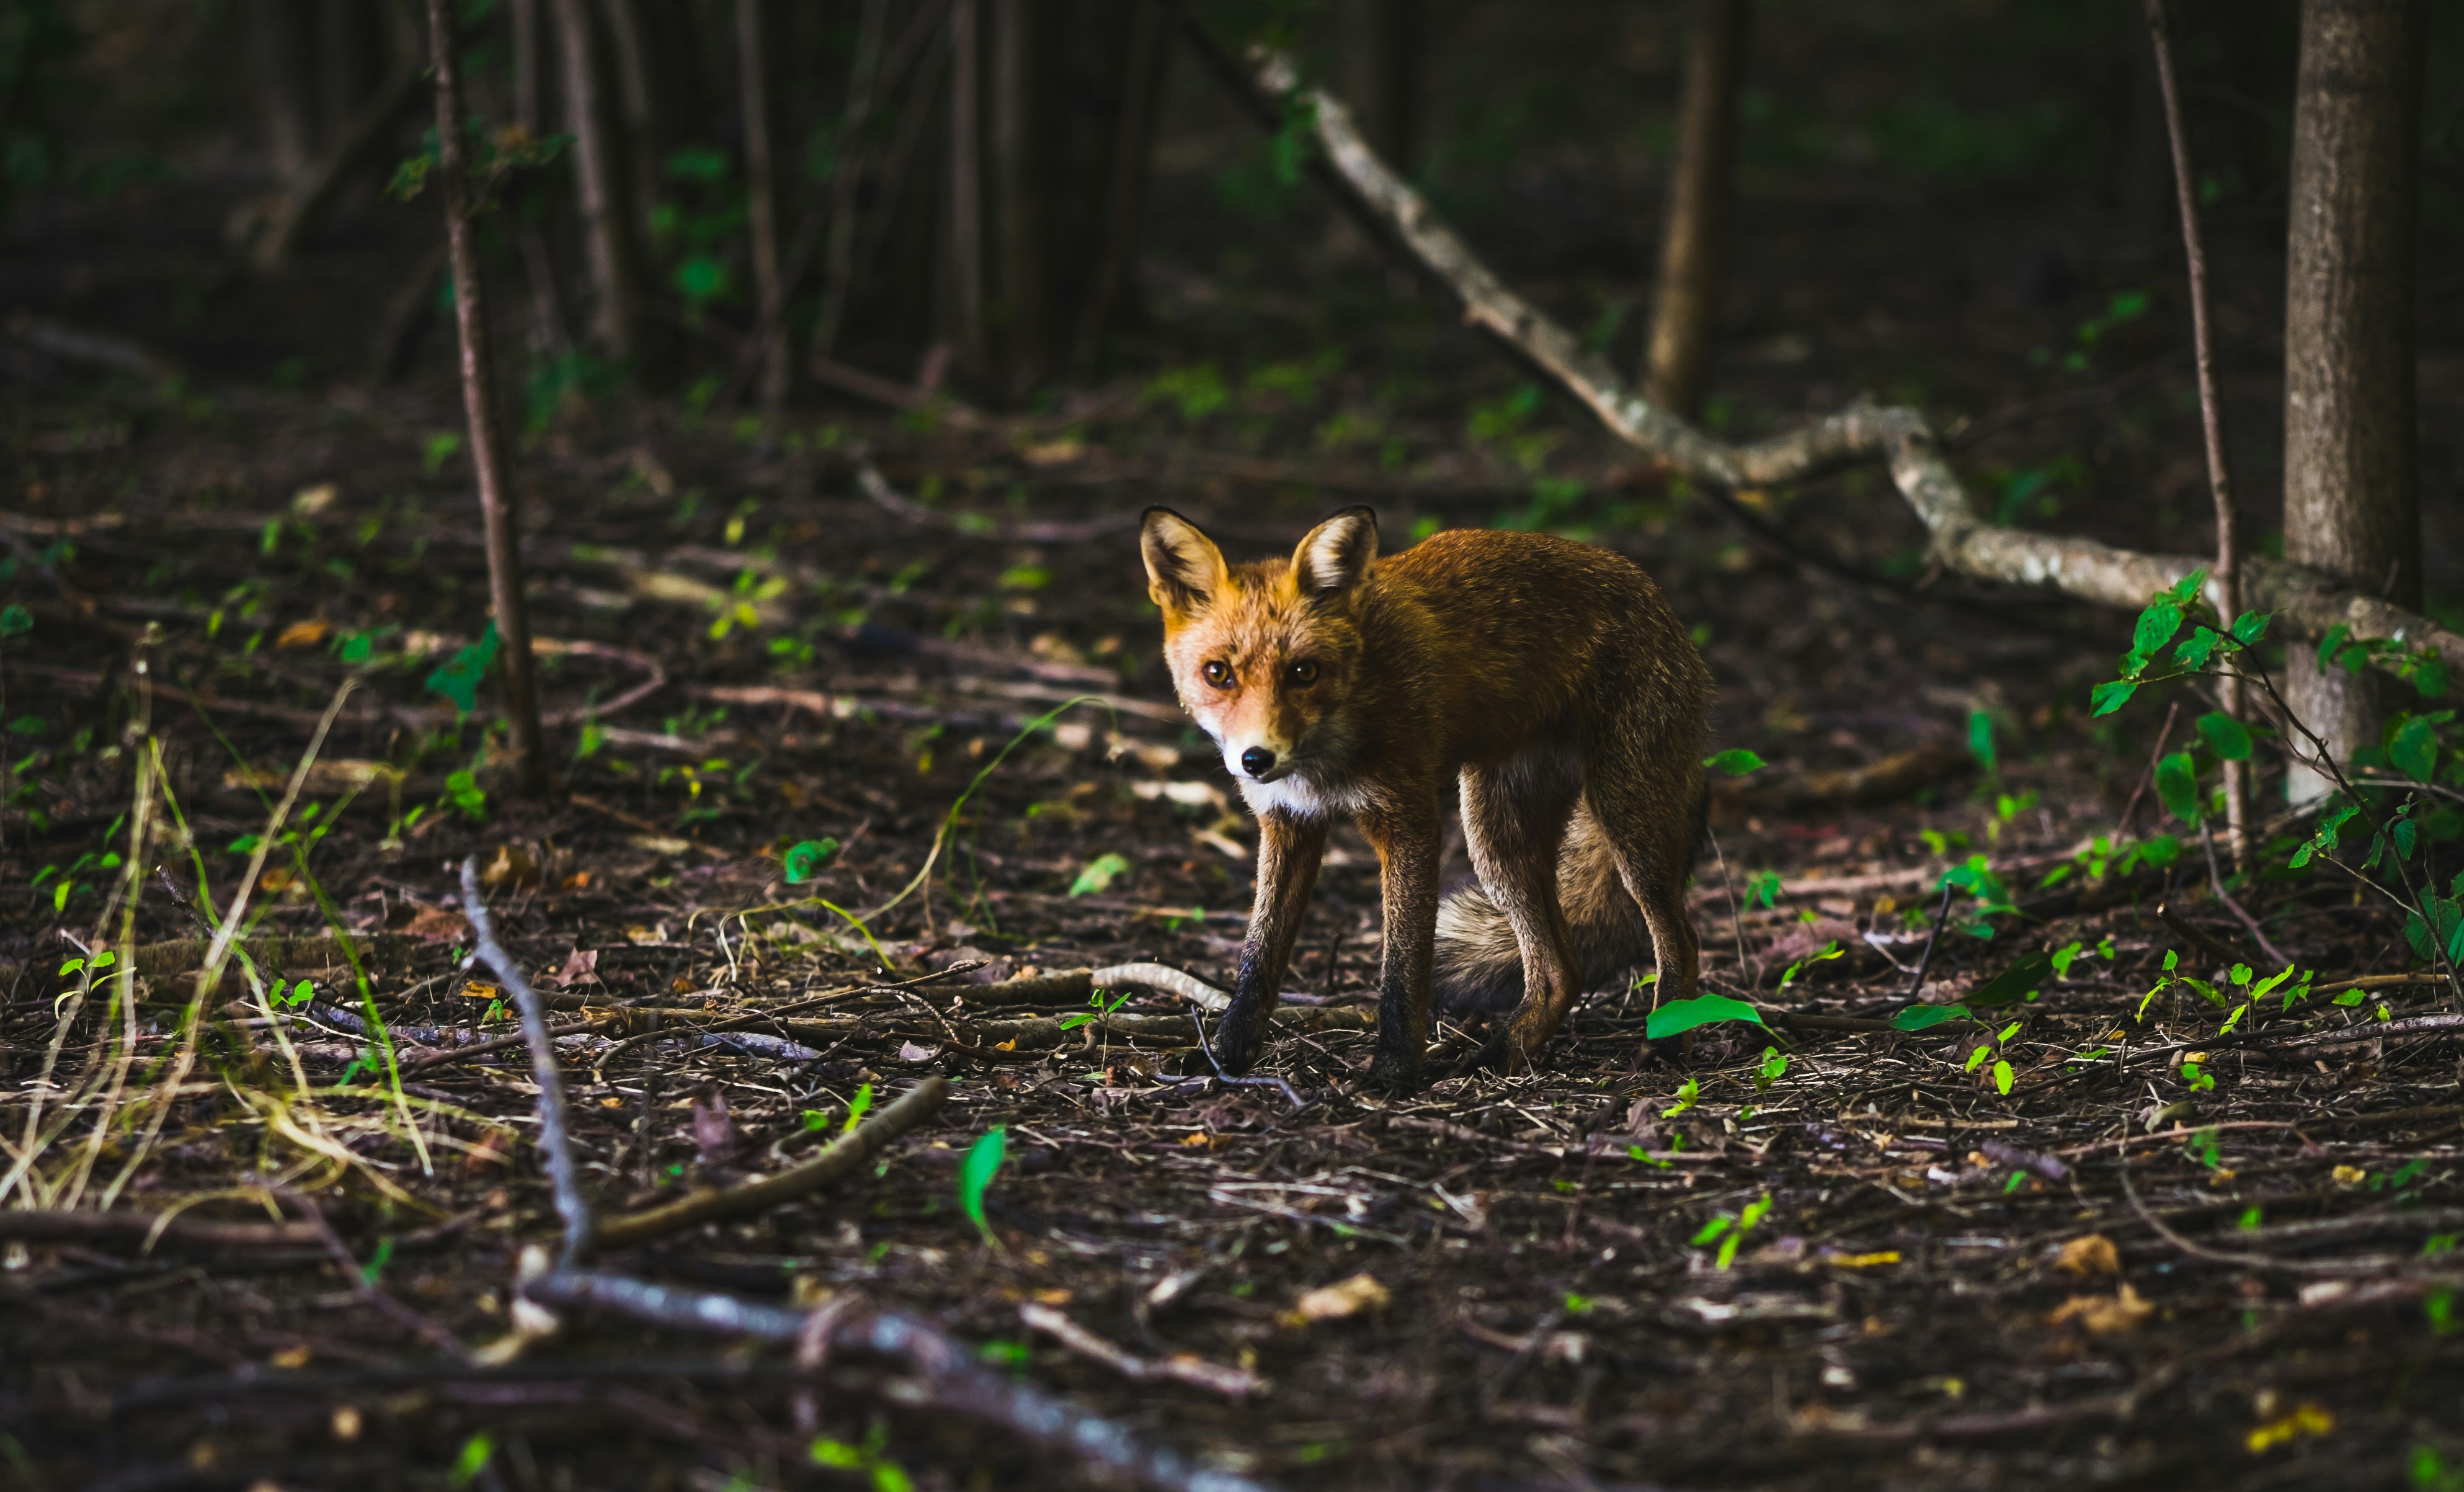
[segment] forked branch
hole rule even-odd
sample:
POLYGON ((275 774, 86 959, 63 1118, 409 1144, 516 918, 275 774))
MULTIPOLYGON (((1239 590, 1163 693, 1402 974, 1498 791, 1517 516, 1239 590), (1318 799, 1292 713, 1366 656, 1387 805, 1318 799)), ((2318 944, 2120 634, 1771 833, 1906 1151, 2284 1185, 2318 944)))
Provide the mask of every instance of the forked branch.
MULTIPOLYGON (((1289 57, 1266 48, 1254 50, 1246 66, 1221 50, 1195 19, 1183 13, 1184 31, 1216 73, 1271 128, 1293 117, 1306 121, 1324 158, 1316 175, 1461 301, 1464 323, 1486 333, 1586 407, 1617 437, 1696 482, 1731 489, 1801 481, 1841 466, 1885 462, 1900 492, 1928 531, 1930 559, 1947 570, 1988 581, 2047 587, 2081 599, 2134 610, 2211 558, 2125 550, 2089 539, 1998 526, 1984 518, 1947 459, 1938 435, 1920 411, 1860 403, 1797 431, 1749 444, 1727 444, 1632 391, 1579 338, 1510 289, 1363 140, 1342 101, 1304 79, 1289 57)), ((2436 653, 2451 669, 2464 667, 2464 636, 2416 612, 2346 590, 2314 570, 2264 556, 2248 555, 2239 577, 2241 607, 2274 612, 2279 628, 2314 638, 2342 623, 2356 638, 2395 638, 2436 653)))

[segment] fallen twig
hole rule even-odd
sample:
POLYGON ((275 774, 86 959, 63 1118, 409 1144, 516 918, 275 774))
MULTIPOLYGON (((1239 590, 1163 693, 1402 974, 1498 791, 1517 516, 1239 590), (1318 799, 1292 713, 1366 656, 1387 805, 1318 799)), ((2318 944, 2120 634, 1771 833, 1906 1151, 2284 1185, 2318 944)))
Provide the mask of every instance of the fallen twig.
POLYGON ((1020 1307, 1021 1320, 1029 1327, 1052 1337, 1067 1348, 1137 1382, 1175 1381, 1238 1399, 1264 1387, 1264 1379, 1244 1370, 1221 1366, 1187 1353, 1161 1359, 1139 1358, 1083 1326, 1059 1308, 1029 1302, 1020 1307))

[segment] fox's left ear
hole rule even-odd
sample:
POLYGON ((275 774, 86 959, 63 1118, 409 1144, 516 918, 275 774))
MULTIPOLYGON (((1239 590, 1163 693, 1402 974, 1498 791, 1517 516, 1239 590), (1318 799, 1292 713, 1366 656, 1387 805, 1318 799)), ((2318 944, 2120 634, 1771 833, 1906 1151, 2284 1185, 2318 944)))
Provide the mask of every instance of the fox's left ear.
POLYGON ((1296 586, 1304 596, 1327 596, 1350 591, 1368 578, 1377 554, 1377 529, 1374 510, 1364 505, 1349 508, 1321 523, 1305 536, 1293 554, 1292 568, 1296 586))
POLYGON ((1203 610, 1230 585, 1228 568, 1218 546, 1190 522, 1169 508, 1157 506, 1148 508, 1142 518, 1141 546, 1154 602, 1168 612, 1186 613, 1203 610))

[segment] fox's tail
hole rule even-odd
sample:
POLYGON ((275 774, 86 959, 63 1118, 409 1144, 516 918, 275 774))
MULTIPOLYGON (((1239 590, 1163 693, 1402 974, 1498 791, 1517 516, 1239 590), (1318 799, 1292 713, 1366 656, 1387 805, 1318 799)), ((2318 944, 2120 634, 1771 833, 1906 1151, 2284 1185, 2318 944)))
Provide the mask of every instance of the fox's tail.
MULTIPOLYGON (((1612 849, 1587 803, 1578 803, 1569 826, 1558 865, 1558 901, 1572 930, 1574 953, 1584 984, 1650 958, 1654 950, 1646 921, 1621 880, 1612 849)), ((1436 1005, 1447 1010, 1503 1012, 1518 1004, 1524 993, 1524 971, 1519 945, 1509 921, 1478 885, 1450 894, 1439 907, 1432 985, 1436 1005)), ((1699 847, 1702 832, 1699 808, 1694 847, 1699 847)))

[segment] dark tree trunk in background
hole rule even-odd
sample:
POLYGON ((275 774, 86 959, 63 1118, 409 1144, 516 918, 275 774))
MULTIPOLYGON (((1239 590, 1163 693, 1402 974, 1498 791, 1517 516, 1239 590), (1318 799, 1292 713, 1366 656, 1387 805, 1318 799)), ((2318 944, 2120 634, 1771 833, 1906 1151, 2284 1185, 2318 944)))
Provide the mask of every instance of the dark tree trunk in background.
POLYGON ((600 56, 586 0, 555 0, 566 127, 574 136, 572 155, 577 200, 593 288, 592 330, 599 350, 613 361, 629 362, 638 350, 639 281, 628 225, 621 161, 607 119, 600 56))
POLYGON ((302 0, 253 0, 249 7, 250 41, 257 82, 260 115, 272 169, 279 182, 289 185, 304 173, 316 148, 314 95, 310 85, 310 13, 302 0))
POLYGON ((1045 250, 1045 178, 1053 164, 1051 54, 1068 38, 1050 14, 1038 12, 1048 0, 991 0, 990 157, 998 294, 993 319, 998 334, 1000 391, 1013 399, 1037 385, 1049 371, 1052 314, 1045 250))
MULTIPOLYGON (((2420 605, 2422 587, 2415 383, 2415 207, 2418 136, 2429 8, 2427 0, 2304 0, 2291 169, 2287 272, 2284 525, 2286 558, 2313 567, 2363 591, 2411 609, 2420 605)), ((2311 649, 2290 649, 2288 702, 2341 758, 2376 740, 2382 716, 2376 677, 2320 670, 2311 649)), ((2287 789, 2299 802, 2326 791, 2318 774, 2297 771, 2287 789)))
POLYGON ((1645 397, 1688 419, 1699 416, 1706 390, 1721 295, 1734 188, 1738 96, 1750 19, 1749 0, 1693 0, 1678 134, 1678 157, 1670 183, 1658 282, 1641 380, 1645 397))
POLYGON ((1425 0, 1342 0, 1341 26, 1346 98, 1365 138, 1399 173, 1410 176, 1420 164, 1420 122, 1423 110, 1425 0))
POLYGON ((377 17, 363 0, 320 0, 316 16, 317 78, 321 130, 327 138, 343 129, 376 89, 383 75, 381 37, 374 23, 377 17))
POLYGON ((979 23, 982 0, 955 0, 951 12, 949 37, 952 60, 948 169, 949 210, 947 223, 953 339, 965 370, 974 378, 987 377, 991 367, 986 320, 979 106, 981 100, 979 23))
POLYGON ((690 57, 671 55, 666 48, 668 26, 653 24, 637 0, 603 0, 611 82, 605 103, 619 177, 628 185, 625 228, 640 264, 655 262, 656 234, 651 223, 664 195, 663 172, 669 150, 675 143, 670 122, 687 116, 680 113, 673 88, 666 86, 677 71, 693 65, 690 57))
POLYGON ((1150 178, 1155 128, 1170 55, 1171 33, 1160 6, 1136 2, 1132 12, 1130 36, 1121 60, 1120 103, 1102 216, 1103 237, 1096 274, 1082 301, 1071 362, 1081 377, 1092 372, 1101 353, 1103 336, 1116 317, 1137 315, 1134 274, 1150 178))
POLYGON ((776 186, 768 100, 763 0, 736 0, 751 261, 757 296, 757 333, 761 341, 760 409, 774 422, 782 411, 788 391, 790 371, 779 240, 776 186))
POLYGON ((509 0, 513 54, 512 66, 513 103, 516 122, 534 137, 543 134, 543 113, 541 67, 541 0, 509 0))
POLYGON ((817 362, 832 361, 852 291, 852 279, 856 269, 861 190, 871 158, 863 142, 872 134, 869 122, 875 108, 888 0, 862 0, 842 127, 836 139, 821 305, 810 343, 810 356, 817 362))
POLYGON ((495 412, 488 319, 464 163, 452 0, 427 0, 435 96, 439 159, 437 184, 443 203, 459 335, 460 369, 471 455, 482 510, 492 603, 499 640, 504 700, 511 731, 517 780, 522 791, 533 794, 545 789, 547 780, 520 558, 517 497, 509 479, 506 454, 495 412))

